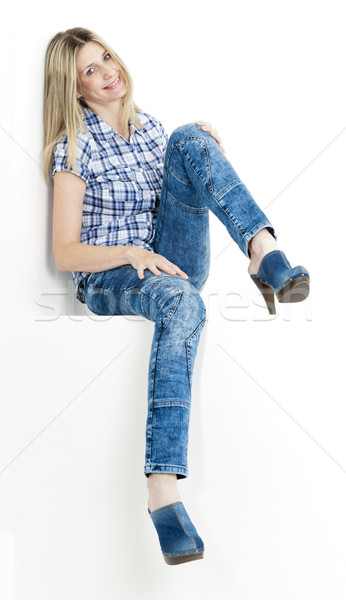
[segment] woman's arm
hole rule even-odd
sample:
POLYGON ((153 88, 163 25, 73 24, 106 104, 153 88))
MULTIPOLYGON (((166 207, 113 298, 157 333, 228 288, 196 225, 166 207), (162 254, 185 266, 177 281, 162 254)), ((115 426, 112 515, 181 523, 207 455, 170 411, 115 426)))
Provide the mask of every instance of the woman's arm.
POLYGON ((73 271, 100 272, 130 263, 125 256, 125 246, 96 246, 80 243, 80 238, 84 197, 86 185, 83 179, 72 173, 66 172, 55 172, 54 178, 53 238, 53 253, 56 264, 60 271, 73 271))
POLYGON ((188 276, 178 267, 159 254, 134 246, 99 246, 79 243, 80 238, 83 208, 83 202, 86 186, 85 180, 73 173, 64 171, 57 171, 54 176, 53 240, 53 253, 56 264, 60 271, 100 272, 115 268, 129 263, 137 270, 139 278, 143 279, 145 269, 150 269, 155 275, 160 275, 159 268, 172 275, 177 274, 185 278, 188 276))

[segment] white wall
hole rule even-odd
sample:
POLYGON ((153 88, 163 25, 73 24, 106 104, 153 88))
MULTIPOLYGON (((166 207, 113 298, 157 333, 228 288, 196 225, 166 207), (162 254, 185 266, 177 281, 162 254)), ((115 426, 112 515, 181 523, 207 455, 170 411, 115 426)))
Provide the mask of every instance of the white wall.
POLYGON ((345 210, 345 40, 341 1, 322 2, 262 0, 163 3, 156 0, 130 3, 93 2, 25 3, 21 0, 7 7, 2 37, 1 118, 2 217, 1 334, 3 347, 0 416, 0 597, 6 600, 147 599, 191 599, 275 600, 345 598, 345 491, 346 458, 343 368, 344 317, 343 233, 345 210), (178 125, 204 118, 219 130, 230 161, 276 228, 280 245, 292 264, 304 264, 311 273, 311 295, 304 304, 278 305, 278 315, 269 318, 247 273, 248 261, 212 214, 212 273, 202 293, 208 310, 195 365, 189 451, 190 476, 178 484, 184 503, 206 544, 205 560, 172 568, 165 565, 148 512, 144 465, 147 369, 154 323, 133 317, 97 317, 74 299, 71 275, 57 271, 52 254, 52 194, 41 177, 43 64, 47 43, 56 32, 79 25, 93 29, 110 42, 127 65, 134 79, 136 103, 163 122, 169 134, 178 125))

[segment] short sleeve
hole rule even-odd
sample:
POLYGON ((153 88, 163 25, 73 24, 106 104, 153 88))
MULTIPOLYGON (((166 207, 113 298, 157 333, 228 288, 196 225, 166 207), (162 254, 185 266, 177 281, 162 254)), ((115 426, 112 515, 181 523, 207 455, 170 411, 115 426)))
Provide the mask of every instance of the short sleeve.
POLYGON ((90 166, 91 158, 90 147, 87 139, 82 142, 77 138, 75 169, 68 168, 67 158, 68 152, 68 145, 67 136, 66 136, 56 144, 53 151, 52 175, 53 177, 56 171, 61 171, 72 172, 80 177, 88 184, 90 176, 90 166))

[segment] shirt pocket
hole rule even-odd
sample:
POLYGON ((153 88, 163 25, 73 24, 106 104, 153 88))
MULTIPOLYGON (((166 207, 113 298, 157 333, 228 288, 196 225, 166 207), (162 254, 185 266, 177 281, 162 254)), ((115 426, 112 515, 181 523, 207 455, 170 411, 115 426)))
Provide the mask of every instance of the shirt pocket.
POLYGON ((104 214, 110 215, 111 214, 116 217, 123 217, 132 214, 138 198, 138 189, 133 170, 128 167, 117 167, 101 174, 97 178, 97 185, 100 191, 102 199, 102 206, 104 214))
POLYGON ((118 167, 106 172, 105 172, 96 179, 102 183, 115 182, 119 181, 120 182, 129 182, 133 181, 134 177, 134 173, 130 167, 118 167))

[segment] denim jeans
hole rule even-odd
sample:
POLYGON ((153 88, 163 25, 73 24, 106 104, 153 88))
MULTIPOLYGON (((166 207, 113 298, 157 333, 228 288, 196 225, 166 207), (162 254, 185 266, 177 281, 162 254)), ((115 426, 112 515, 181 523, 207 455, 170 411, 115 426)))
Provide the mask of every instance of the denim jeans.
POLYGON ((99 315, 140 315, 155 322, 149 365, 148 382, 148 404, 144 474, 163 472, 176 473, 178 479, 188 477, 188 438, 191 402, 192 375, 199 339, 206 320, 206 309, 200 293, 208 277, 210 260, 209 209, 219 218, 242 252, 249 258, 248 247, 249 241, 260 229, 268 228, 276 240, 276 235, 273 227, 210 134, 192 123, 177 128, 169 138, 165 158, 162 190, 152 248, 155 252, 164 256, 188 274, 189 280, 162 272, 158 277, 146 268, 143 281, 139 278, 136 270, 130 264, 89 275, 82 281, 86 303, 90 310, 99 315))

